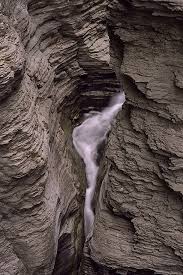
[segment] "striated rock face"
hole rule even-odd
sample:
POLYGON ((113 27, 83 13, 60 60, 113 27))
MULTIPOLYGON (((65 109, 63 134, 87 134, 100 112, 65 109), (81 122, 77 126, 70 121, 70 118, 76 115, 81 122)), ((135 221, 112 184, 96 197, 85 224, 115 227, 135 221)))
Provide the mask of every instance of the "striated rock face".
POLYGON ((0 0, 0 7, 0 234, 0 275, 13 274, 25 275, 96 274, 149 274, 178 275, 183 274, 182 186, 183 172, 183 108, 183 62, 182 58, 183 50, 183 5, 181 0, 115 0, 106 2, 105 0, 74 0, 70 1, 58 0, 0 0), (93 109, 97 110, 106 105, 110 95, 119 89, 119 81, 123 85, 127 100, 110 134, 105 156, 101 163, 97 191, 95 197, 95 220, 93 237, 84 247, 84 258, 82 255, 83 239, 83 209, 85 182, 84 166, 73 147, 71 137, 72 130, 79 122, 83 112, 93 109), (106 31, 106 8, 108 4, 107 24, 109 36, 106 31), (109 66, 110 61, 114 69, 109 66), (118 78, 117 82, 114 70, 118 78))
MULTIPOLYGON (((93 94, 93 102, 96 102, 96 98, 104 98, 104 91, 109 93, 119 87, 116 80, 114 72, 109 68, 109 39, 106 31, 105 20, 106 14, 105 10, 106 4, 103 0, 88 1, 36 0, 1 0, 0 33, 0 193, 0 256, 0 274, 26 274, 43 275, 56 274, 71 274, 76 272, 81 253, 83 238, 83 197, 85 185, 84 170, 80 160, 73 149, 71 137, 72 129, 80 115, 80 109, 84 110, 84 103, 89 109, 88 98, 89 94, 93 94)), ((104 104, 103 100, 99 100, 98 109, 104 104)))
POLYGON ((124 0, 110 2, 108 20, 108 26, 111 42, 112 62, 118 76, 123 84, 127 99, 125 108, 118 117, 117 123, 110 135, 106 156, 107 172, 101 187, 95 223, 94 235, 90 243, 91 255, 102 274, 171 274, 178 275, 183 274, 183 232, 182 228, 183 218, 182 214, 183 176, 183 113, 182 109, 183 103, 183 76, 182 72, 183 66, 182 51, 183 47, 183 1, 156 1, 124 0))

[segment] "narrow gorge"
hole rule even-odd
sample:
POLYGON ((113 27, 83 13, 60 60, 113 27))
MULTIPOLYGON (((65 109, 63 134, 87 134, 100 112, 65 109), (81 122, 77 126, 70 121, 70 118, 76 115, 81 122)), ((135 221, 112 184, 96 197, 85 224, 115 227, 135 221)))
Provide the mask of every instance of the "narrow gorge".
POLYGON ((50 0, 0 0, 0 245, 0 275, 118 275, 183 275, 183 125, 183 2, 179 0, 50 0), (96 126, 88 128, 84 141, 91 150, 91 158, 96 165, 87 167, 94 170, 94 189, 90 190, 90 200, 86 195, 88 178, 85 174, 87 163, 81 147, 82 131, 88 121, 93 122, 93 118, 96 126), (107 119, 101 120, 105 111, 111 111, 115 105, 117 109, 107 119), (89 206, 91 217, 86 226, 86 204, 89 206), (126 102, 121 94, 124 89, 126 102), (97 142, 92 138, 97 135, 97 142))

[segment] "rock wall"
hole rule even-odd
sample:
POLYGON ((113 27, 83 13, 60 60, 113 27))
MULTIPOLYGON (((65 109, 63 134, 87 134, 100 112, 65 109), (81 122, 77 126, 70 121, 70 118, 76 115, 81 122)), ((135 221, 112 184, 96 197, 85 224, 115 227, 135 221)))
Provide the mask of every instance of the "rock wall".
POLYGON ((0 168, 0 256, 0 275, 11 274, 29 275, 76 274, 82 257, 79 274, 149 274, 178 275, 183 274, 182 187, 183 150, 182 146, 183 132, 183 114, 182 110, 183 98, 182 50, 183 40, 182 22, 183 8, 181 1, 169 0, 115 0, 111 1, 99 0, 90 1, 84 0, 65 1, 61 0, 1 0, 0 5, 0 168), (124 109, 119 115, 110 135, 106 152, 101 164, 95 204, 96 218, 93 238, 84 248, 84 257, 82 256, 83 238, 83 203, 85 184, 84 168, 72 145, 71 135, 73 127, 78 123, 83 112, 92 108, 99 109, 106 104, 109 96, 119 88, 119 82, 123 85, 127 99, 124 109), (106 29, 106 5, 108 7, 107 34, 106 29), (114 69, 108 66, 110 61, 114 69), (118 78, 117 82, 114 70, 118 78))
POLYGON ((110 135, 106 156, 107 172, 102 182, 95 223, 94 235, 90 243, 91 257, 102 274, 161 274, 166 275, 171 274, 178 275, 183 274, 183 233, 182 226, 183 218, 182 214, 183 176, 183 114, 182 110, 183 102, 183 62, 182 58, 183 34, 182 24, 183 20, 183 6, 182 1, 156 1, 124 0, 110 2, 108 12, 108 26, 111 42, 111 60, 118 76, 123 84, 127 99, 125 108, 118 117, 117 122, 110 135))
MULTIPOLYGON (((59 0, 1 0, 0 5, 0 129, 0 243, 0 274, 32 274, 36 275, 63 274, 76 274, 83 244, 83 220, 82 215, 85 181, 83 165, 73 149, 71 137, 72 129, 80 116, 80 110, 91 107, 88 98, 88 94, 95 94, 95 98, 104 98, 102 89, 110 92, 116 89, 117 84, 114 72, 109 67, 109 40, 106 30, 105 22, 106 14, 106 2, 102 0, 88 1, 82 0, 65 1, 59 0)), ((103 104, 103 100, 99 100, 99 108, 103 104)))

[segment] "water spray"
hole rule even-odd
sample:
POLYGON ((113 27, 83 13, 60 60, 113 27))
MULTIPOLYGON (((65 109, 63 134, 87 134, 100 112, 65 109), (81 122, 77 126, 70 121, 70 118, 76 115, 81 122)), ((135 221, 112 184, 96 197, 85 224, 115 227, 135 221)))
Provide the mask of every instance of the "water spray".
POLYGON ((87 185, 85 198, 84 213, 84 221, 85 239, 91 235, 92 235, 94 220, 94 213, 92 207, 92 203, 95 191, 96 184, 98 171, 97 159, 98 149, 100 144, 105 141, 107 135, 111 128, 112 123, 118 113, 121 109, 125 101, 125 97, 124 93, 116 93, 111 99, 108 106, 100 112, 89 113, 86 118, 82 124, 74 128, 72 136, 73 138, 73 143, 78 153, 83 160, 85 164, 85 168, 87 181, 87 185))

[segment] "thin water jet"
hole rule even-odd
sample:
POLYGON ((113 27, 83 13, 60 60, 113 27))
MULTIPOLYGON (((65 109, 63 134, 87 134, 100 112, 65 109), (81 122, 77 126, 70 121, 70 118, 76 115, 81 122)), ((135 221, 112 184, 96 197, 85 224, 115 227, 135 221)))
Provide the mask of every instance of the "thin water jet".
POLYGON ((98 149, 100 144, 105 141, 107 135, 111 128, 112 123, 122 106, 125 101, 125 97, 124 93, 116 93, 111 99, 108 106, 100 112, 91 112, 87 114, 85 119, 82 124, 74 128, 72 136, 75 148, 80 156, 83 160, 85 164, 85 168, 87 181, 87 185, 85 198, 84 213, 84 221, 85 239, 92 235, 94 219, 94 213, 92 207, 92 202, 94 195, 96 185, 98 170, 97 159, 98 149))

